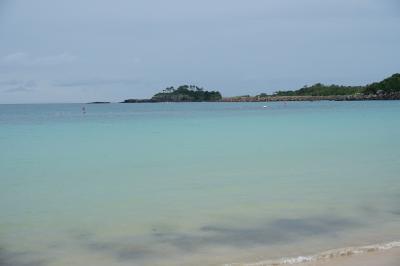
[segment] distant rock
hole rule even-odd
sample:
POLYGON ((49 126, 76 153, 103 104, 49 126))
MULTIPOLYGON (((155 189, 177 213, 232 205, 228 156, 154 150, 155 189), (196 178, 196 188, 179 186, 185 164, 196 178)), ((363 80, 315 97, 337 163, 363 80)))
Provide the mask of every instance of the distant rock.
POLYGON ((127 99, 122 102, 120 103, 152 103, 157 102, 151 99, 127 99))
POLYGON ((150 99, 128 99, 123 101, 122 103, 146 103, 169 102, 219 102, 222 98, 220 91, 208 91, 203 89, 203 88, 192 85, 182 85, 175 89, 174 87, 169 87, 165 89, 161 92, 156 94, 150 99))

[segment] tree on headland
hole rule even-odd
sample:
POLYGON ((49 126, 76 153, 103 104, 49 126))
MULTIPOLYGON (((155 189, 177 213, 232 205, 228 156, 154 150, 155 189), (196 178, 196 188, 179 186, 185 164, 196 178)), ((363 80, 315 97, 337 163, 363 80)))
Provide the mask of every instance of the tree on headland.
POLYGON ((213 101, 218 101, 222 99, 220 92, 216 91, 207 91, 200 87, 193 85, 182 85, 177 88, 171 87, 166 88, 161 92, 154 95, 151 100, 155 102, 192 102, 213 101))
POLYGON ((400 92, 400 73, 397 73, 391 76, 392 77, 387 78, 380 82, 377 82, 367 85, 364 92, 366 94, 377 94, 381 93, 384 94, 388 94, 398 92, 400 92))
POLYGON ((306 85, 297 90, 279 90, 272 94, 262 93, 256 96, 245 95, 225 98, 223 100, 220 91, 208 91, 201 87, 193 85, 182 85, 176 88, 172 86, 166 88, 149 99, 128 99, 122 102, 130 103, 169 102, 193 102, 228 101, 262 101, 285 100, 316 100, 320 99, 355 100, 394 100, 392 99, 400 100, 400 74, 398 73, 379 82, 375 82, 365 86, 353 86, 331 85, 327 85, 319 83, 309 86, 306 85))
MULTIPOLYGON (((368 95, 383 94, 400 93, 400 74, 395 74, 390 77, 383 80, 384 81, 377 82, 364 86, 353 86, 331 85, 325 85, 321 83, 317 83, 311 86, 306 85, 300 89, 297 90, 277 91, 272 96, 337 96, 354 95, 361 94, 368 95)), ((261 97, 266 97, 267 94, 263 93, 257 96, 261 97)))
POLYGON ((318 83, 311 86, 305 86, 302 88, 298 90, 294 91, 278 91, 274 94, 277 96, 321 96, 342 95, 353 95, 357 93, 362 93, 362 89, 364 89, 360 86, 348 86, 330 85, 326 85, 319 83, 318 83))

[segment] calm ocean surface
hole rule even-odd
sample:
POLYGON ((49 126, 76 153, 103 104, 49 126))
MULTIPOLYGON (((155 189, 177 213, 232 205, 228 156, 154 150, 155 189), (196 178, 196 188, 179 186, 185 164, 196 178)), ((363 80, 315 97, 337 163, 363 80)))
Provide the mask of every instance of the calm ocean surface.
POLYGON ((82 113, 80 104, 0 105, 0 265, 218 265, 230 263, 254 262, 269 259, 315 253, 334 248, 400 240, 400 101, 376 101, 372 102, 308 102, 268 103, 269 108, 263 108, 264 103, 187 103, 86 105, 86 114, 82 113))

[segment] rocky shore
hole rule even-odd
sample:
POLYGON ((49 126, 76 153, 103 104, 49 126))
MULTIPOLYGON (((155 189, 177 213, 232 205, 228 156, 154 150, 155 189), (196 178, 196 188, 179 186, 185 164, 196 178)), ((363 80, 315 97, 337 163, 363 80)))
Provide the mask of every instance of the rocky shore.
POLYGON ((265 97, 257 96, 226 97, 222 98, 221 102, 268 102, 291 101, 357 101, 380 100, 400 100, 400 93, 393 93, 389 94, 377 94, 365 95, 361 94, 351 95, 343 95, 321 96, 263 96, 265 97))
POLYGON ((119 103, 153 103, 157 102, 151 99, 127 99, 121 102, 119 103))
POLYGON ((200 87, 193 85, 182 85, 177 88, 171 87, 166 88, 149 99, 127 99, 121 103, 146 103, 169 102, 267 102, 290 101, 358 101, 381 100, 400 100, 400 73, 397 73, 379 82, 375 82, 364 86, 325 85, 321 83, 317 83, 311 86, 305 86, 298 90, 276 91, 272 94, 262 93, 256 96, 244 95, 246 96, 223 97, 219 91, 208 91, 200 87))
MULTIPOLYGON (((228 97, 224 97, 220 100, 214 101, 211 102, 269 102, 292 101, 359 101, 382 100, 400 100, 400 93, 392 93, 390 94, 372 94, 366 95, 362 94, 350 95, 342 95, 320 96, 244 96, 228 97)), ((151 103, 164 102, 162 101, 157 101, 153 99, 127 99, 120 103, 151 103)))

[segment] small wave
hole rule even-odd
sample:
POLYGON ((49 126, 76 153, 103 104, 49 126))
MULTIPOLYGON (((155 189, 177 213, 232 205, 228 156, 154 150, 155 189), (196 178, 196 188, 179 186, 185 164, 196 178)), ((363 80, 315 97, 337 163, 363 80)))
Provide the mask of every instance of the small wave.
POLYGON ((301 256, 289 258, 283 258, 275 260, 270 260, 262 261, 251 263, 235 263, 225 264, 225 266, 269 266, 290 265, 303 263, 320 261, 334 259, 334 258, 343 257, 373 252, 389 250, 393 248, 400 248, 400 241, 395 241, 387 243, 355 247, 348 247, 344 248, 334 249, 313 255, 307 256, 301 256))

